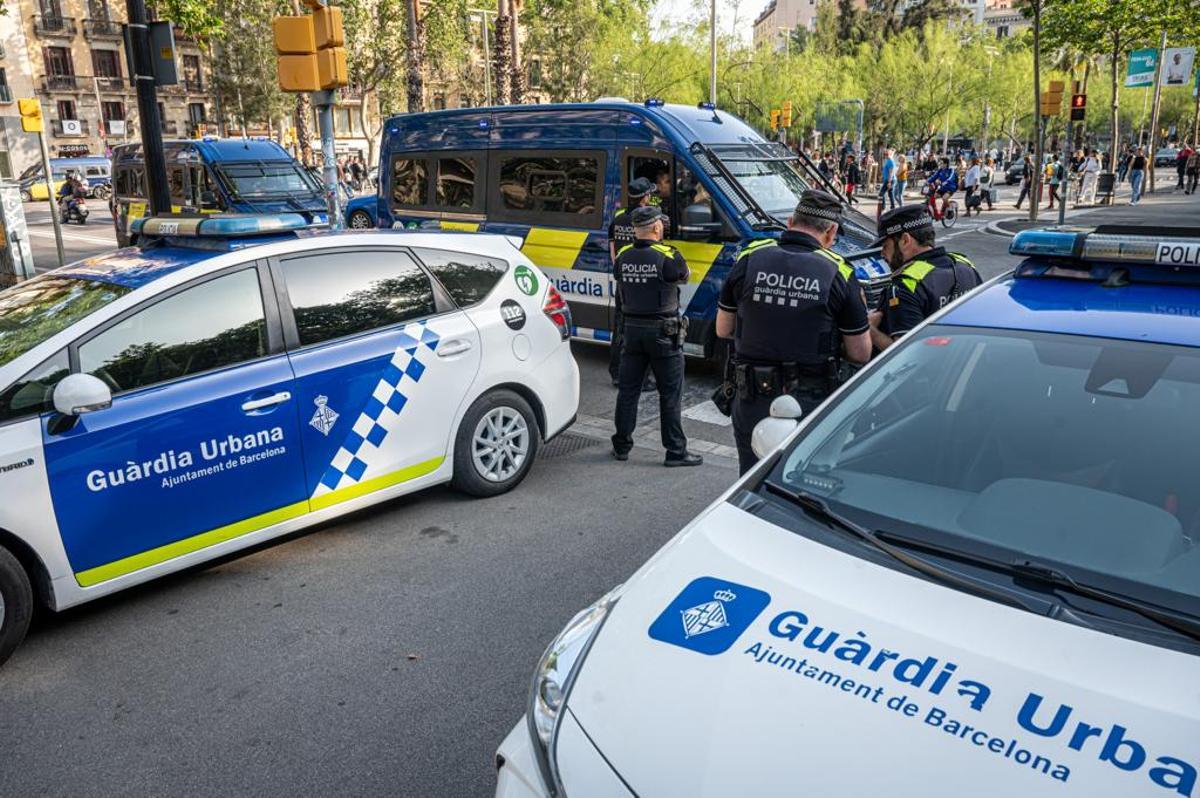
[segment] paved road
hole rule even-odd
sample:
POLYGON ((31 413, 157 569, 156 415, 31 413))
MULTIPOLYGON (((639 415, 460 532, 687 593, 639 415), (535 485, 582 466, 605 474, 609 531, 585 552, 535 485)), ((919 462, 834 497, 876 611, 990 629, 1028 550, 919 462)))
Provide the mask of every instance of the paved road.
MULTIPOLYGON (((482 796, 494 789, 493 749, 523 711, 532 667, 548 641, 575 612, 624 578, 734 479, 729 428, 705 419, 705 400, 717 376, 699 361, 688 364, 687 430, 709 459, 702 468, 671 472, 659 466, 660 449, 639 447, 625 465, 610 460, 605 443, 615 395, 606 374, 607 349, 576 343, 585 388, 579 426, 548 449, 525 484, 508 496, 479 502, 440 488, 385 505, 249 554, 157 582, 56 616, 39 617, 26 644, 0 673, 0 795, 359 795, 482 796)), ((999 210, 955 227, 951 245, 974 259, 988 277, 1010 267, 1006 238, 982 231, 986 223, 1015 215, 999 210)), ((1075 216, 1074 221, 1140 223, 1159 218, 1200 225, 1200 200, 1163 193, 1136 209, 1117 207, 1075 216)), ((67 234, 77 257, 99 249, 109 229, 98 221, 67 234)), ((653 445, 656 434, 654 398, 642 401, 643 440, 653 445)))

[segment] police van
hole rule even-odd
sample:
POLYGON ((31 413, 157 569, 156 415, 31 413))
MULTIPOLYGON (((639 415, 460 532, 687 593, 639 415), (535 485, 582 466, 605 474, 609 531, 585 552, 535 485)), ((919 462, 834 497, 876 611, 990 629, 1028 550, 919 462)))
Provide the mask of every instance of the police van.
POLYGON ((969 294, 917 327, 805 419, 793 400, 777 399, 755 442, 763 461, 672 539, 625 583, 571 620, 536 666, 525 714, 499 748, 497 798, 751 795, 1147 798, 1200 795, 1200 420, 1200 230, 1150 232, 1143 227, 1023 232, 1012 241, 1018 268, 969 294))
MULTIPOLYGON (((391 117, 383 126, 378 195, 358 198, 347 205, 347 227, 433 227, 520 236, 523 251, 549 275, 572 309, 577 338, 610 341, 614 315, 614 294, 607 231, 631 180, 644 176, 658 186, 656 200, 670 219, 668 242, 683 253, 692 272, 681 298, 690 325, 685 350, 691 354, 712 354, 718 291, 740 248, 753 239, 778 236, 804 188, 812 186, 838 192, 805 158, 764 139, 742 121, 705 103, 697 107, 606 100, 593 103, 454 110, 391 117)), ((863 249, 874 238, 875 222, 851 208, 834 249, 846 253, 863 249)), ((888 280, 889 270, 882 261, 870 258, 854 262, 861 282, 876 297, 888 280)))
MULTIPOLYGON (((269 139, 205 139, 164 141, 171 212, 184 217, 226 212, 258 214, 299 213, 312 226, 328 225, 327 205, 322 187, 282 146, 269 139)), ((113 147, 113 195, 110 202, 118 245, 125 246, 134 243, 130 231, 132 221, 144 217, 149 211, 144 156, 140 142, 113 147)))
POLYGON ((79 261, 0 293, 0 663, 23 637, 35 599, 59 610, 424 487, 446 482, 471 495, 488 496, 511 490, 527 475, 541 445, 571 423, 578 407, 579 375, 568 342, 570 311, 543 274, 504 237, 435 233, 311 234, 302 215, 135 219, 133 230, 145 246, 79 261))

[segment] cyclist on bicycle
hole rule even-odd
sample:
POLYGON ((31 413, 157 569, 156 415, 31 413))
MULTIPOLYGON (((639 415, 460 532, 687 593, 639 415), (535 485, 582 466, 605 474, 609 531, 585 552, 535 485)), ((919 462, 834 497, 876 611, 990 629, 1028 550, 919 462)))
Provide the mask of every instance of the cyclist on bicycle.
POLYGON ((932 209, 935 205, 935 198, 941 198, 941 206, 938 218, 944 216, 951 196, 957 191, 958 185, 957 173, 951 166, 948 158, 941 158, 940 167, 927 181, 929 196, 929 202, 932 209))

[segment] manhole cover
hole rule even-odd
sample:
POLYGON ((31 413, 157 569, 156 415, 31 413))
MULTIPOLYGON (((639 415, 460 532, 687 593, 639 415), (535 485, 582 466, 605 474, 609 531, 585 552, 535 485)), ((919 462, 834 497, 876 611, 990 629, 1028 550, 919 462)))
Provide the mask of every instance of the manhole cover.
POLYGON ((540 456, 544 458, 553 458, 568 455, 589 448, 598 446, 603 442, 599 439, 572 433, 563 433, 541 449, 540 456))

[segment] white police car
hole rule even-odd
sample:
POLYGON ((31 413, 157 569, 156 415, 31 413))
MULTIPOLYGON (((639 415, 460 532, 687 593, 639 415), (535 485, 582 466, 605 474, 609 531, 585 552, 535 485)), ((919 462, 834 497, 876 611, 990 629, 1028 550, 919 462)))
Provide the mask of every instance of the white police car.
POLYGON ((1025 258, 1014 273, 982 287, 917 329, 833 397, 763 462, 658 552, 627 583, 579 614, 549 646, 535 673, 527 714, 500 747, 498 796, 920 796, 1200 796, 1200 230, 1193 236, 1103 230, 1024 233, 1011 249, 1025 258))
POLYGON ((304 236, 302 216, 145 219, 138 233, 153 243, 76 263, 0 292, 0 663, 9 655, 27 630, 34 594, 53 609, 61 609, 402 494, 447 481, 470 494, 488 496, 511 489, 526 476, 541 443, 571 424, 578 405, 578 372, 567 341, 572 322, 565 304, 537 268, 504 237, 462 234, 386 232, 304 236))

